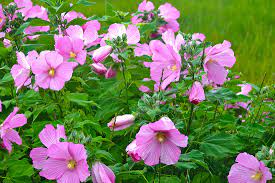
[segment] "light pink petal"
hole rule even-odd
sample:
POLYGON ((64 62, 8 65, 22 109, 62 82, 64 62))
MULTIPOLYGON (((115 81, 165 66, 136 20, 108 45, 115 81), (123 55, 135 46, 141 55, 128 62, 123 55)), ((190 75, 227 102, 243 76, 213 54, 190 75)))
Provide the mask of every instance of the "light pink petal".
POLYGON ((182 134, 176 129, 171 129, 173 130, 169 130, 169 132, 167 134, 167 139, 171 142, 178 146, 182 147, 186 147, 188 143, 188 137, 182 134))
POLYGON ((50 147, 53 144, 55 144, 59 142, 60 137, 59 133, 60 135, 60 129, 58 133, 57 134, 57 130, 56 130, 53 125, 49 124, 47 124, 43 130, 39 133, 39 137, 41 141, 46 147, 50 147))
POLYGON ((180 34, 179 33, 176 37, 175 43, 175 47, 178 52, 180 50, 182 45, 185 45, 185 41, 182 35, 180 34))
POLYGON ((99 31, 101 26, 98 20, 93 20, 89 21, 83 25, 83 29, 86 30, 87 27, 90 26, 96 29, 96 31, 99 31))
POLYGON ((61 90, 64 86, 65 84, 65 80, 64 82, 63 78, 57 77, 53 77, 55 78, 51 78, 49 88, 53 90, 57 91, 61 90))
POLYGON ((98 34, 96 28, 90 25, 89 27, 88 25, 84 32, 84 44, 87 45, 97 40, 98 38, 98 34))
POLYGON ((42 168, 42 171, 38 174, 41 176, 46 178, 47 179, 52 180, 56 180, 62 177, 64 173, 68 170, 67 166, 67 162, 66 161, 61 159, 56 159, 50 158, 46 160, 42 168))
POLYGON ((5 132, 5 138, 9 140, 11 142, 13 142, 19 145, 23 144, 22 143, 22 140, 19 135, 18 132, 12 129, 7 129, 5 132))
POLYGON ((74 171, 67 170, 57 181, 57 183, 78 183, 80 182, 79 177, 77 171, 74 170, 74 171))
POLYGON ((139 131, 136 135, 136 142, 137 146, 144 145, 142 144, 146 143, 153 141, 151 140, 154 139, 156 134, 155 133, 149 126, 150 125, 145 125, 141 127, 139 131))
POLYGON ((212 81, 216 84, 218 84, 222 85, 226 80, 226 79, 228 72, 225 68, 216 62, 214 61, 210 61, 206 63, 207 73, 207 75, 208 79, 212 81))
POLYGON ((154 4, 152 2, 148 1, 148 2, 145 0, 143 2, 139 4, 138 9, 138 11, 142 12, 147 11, 152 11, 154 8, 154 4))
POLYGON ((69 143, 68 150, 71 156, 75 161, 86 160, 87 158, 86 150, 85 149, 84 145, 80 144, 77 144, 69 143))
POLYGON ((29 79, 30 75, 30 70, 24 68, 20 65, 16 64, 11 68, 11 74, 14 80, 15 84, 15 86, 19 89, 23 86, 24 86, 27 80, 29 79))
POLYGON ((166 117, 162 117, 160 120, 153 123, 151 123, 150 122, 149 127, 155 131, 168 131, 174 129, 176 129, 174 124, 171 120, 170 118, 166 117))
POLYGON ((228 182, 231 183, 260 183, 259 181, 255 181, 250 177, 256 174, 256 171, 253 170, 245 167, 239 164, 233 164, 231 168, 228 177, 228 182))
POLYGON ((108 30, 108 36, 112 41, 112 39, 116 39, 117 37, 121 37, 122 39, 122 35, 125 34, 126 34, 126 30, 125 25, 121 24, 118 24, 117 23, 110 25, 110 26, 108 30))
POLYGON ((146 55, 151 56, 152 54, 152 53, 148 44, 144 43, 146 44, 137 44, 137 48, 136 46, 134 50, 135 56, 141 56, 146 55))
POLYGON ((77 55, 76 59, 80 65, 83 65, 86 61, 87 51, 85 50, 81 50, 77 55))
POLYGON ((35 81, 38 86, 44 89, 50 88, 49 87, 50 81, 51 79, 48 73, 46 72, 47 73, 36 74, 35 77, 35 81))
POLYGON ((50 69, 50 67, 46 61, 45 58, 45 54, 50 52, 41 52, 40 55, 36 61, 32 63, 31 69, 32 67, 32 72, 35 74, 40 74, 46 72, 50 69))
POLYGON ((60 54, 64 56, 69 57, 70 53, 73 49, 71 40, 68 36, 64 36, 64 37, 57 38, 56 42, 55 43, 55 48, 60 54))
POLYGON ((84 44, 83 40, 79 39, 73 39, 72 42, 73 52, 76 54, 83 50, 84 46, 84 44))
POLYGON ((80 181, 84 182, 90 175, 89 168, 89 167, 86 160, 80 160, 82 161, 78 161, 77 164, 77 170, 80 181))
POLYGON ((175 20, 179 18, 180 16, 180 12, 174 7, 169 3, 166 3, 162 5, 158 8, 160 12, 160 14, 159 15, 165 19, 163 20, 175 20))
POLYGON ((52 144, 48 149, 48 156, 52 158, 59 159, 64 161, 68 160, 72 160, 73 159, 70 153, 69 154, 68 146, 69 148, 69 143, 67 142, 60 142, 56 144, 52 144))
POLYGON ((45 56, 46 61, 50 67, 51 68, 56 69, 62 62, 63 64, 63 57, 61 55, 54 51, 50 51, 52 52, 47 53, 45 56))
POLYGON ((254 170, 258 170, 258 169, 260 165, 260 163, 254 156, 247 153, 241 153, 237 156, 236 161, 237 162, 241 165, 247 168, 253 169, 254 170))
POLYGON ((168 140, 167 140, 161 144, 161 149, 160 162, 165 164, 168 165, 175 164, 177 163, 180 156, 181 152, 180 148, 178 147, 174 144, 168 140))
POLYGON ((168 30, 162 34, 162 38, 165 43, 170 45, 173 46, 175 45, 175 35, 173 31, 172 30, 168 30))
POLYGON ((56 74, 55 72, 55 77, 62 78, 62 81, 69 81, 71 79, 73 71, 73 65, 69 62, 63 62, 63 63, 59 65, 59 67, 55 70, 56 74))
POLYGON ((77 25, 73 25, 69 26, 66 30, 66 32, 70 38, 75 39, 79 39, 83 40, 84 38, 83 30, 81 26, 77 25))
POLYGON ((8 139, 4 137, 2 140, 3 140, 3 144, 6 149, 7 149, 10 154, 12 150, 12 144, 8 139))
POLYGON ((152 59, 154 61, 166 63, 169 62, 166 60, 173 60, 173 56, 171 54, 169 50, 161 41, 158 40, 154 40, 150 42, 150 46, 149 44, 151 50, 153 54, 152 59))
POLYGON ((26 124, 27 123, 27 119, 24 114, 16 114, 16 115, 12 117, 11 121, 9 123, 10 128, 17 128, 22 126, 26 124))
POLYGON ((47 148, 39 147, 37 148, 35 148, 31 150, 30 154, 31 160, 32 158, 34 168, 38 169, 42 169, 43 166, 47 158, 47 148))
POLYGON ((20 64, 23 68, 28 69, 30 69, 30 66, 28 62, 26 57, 25 56, 23 52, 16 52, 17 60, 18 64, 20 64))
POLYGON ((138 29, 135 25, 128 25, 126 34, 127 36, 127 44, 135 44, 139 42, 140 40, 140 33, 138 29))
POLYGON ((3 124, 3 128, 8 129, 6 128, 10 128, 10 122, 12 119, 16 114, 19 110, 19 108, 18 107, 14 107, 14 108, 13 112, 10 113, 8 117, 4 120, 3 124))

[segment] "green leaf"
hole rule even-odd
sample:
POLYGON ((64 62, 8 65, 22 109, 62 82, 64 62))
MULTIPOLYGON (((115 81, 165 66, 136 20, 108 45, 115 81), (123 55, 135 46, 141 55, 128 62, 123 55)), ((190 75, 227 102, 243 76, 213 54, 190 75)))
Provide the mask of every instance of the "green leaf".
POLYGON ((20 26, 17 30, 14 35, 15 35, 15 36, 23 33, 26 28, 30 25, 30 22, 26 22, 20 26))
POLYGON ((91 6, 96 4, 96 2, 90 2, 86 0, 77 0, 79 1, 75 4, 80 4, 86 6, 91 6))
POLYGON ((221 183, 221 179, 217 176, 213 176, 210 174, 204 172, 202 173, 196 174, 193 179, 192 182, 193 183, 221 183))
POLYGON ((232 134, 218 133, 220 134, 215 134, 207 136, 201 143, 200 148, 201 151, 203 152, 207 155, 218 159, 223 158, 234 155, 235 154, 239 152, 242 148, 242 144, 240 143, 240 139, 236 136, 232 134))
POLYGON ((11 159, 8 163, 8 176, 16 178, 16 177, 29 176, 33 175, 34 173, 34 171, 32 165, 29 163, 27 159, 17 160, 11 159))
POLYGON ((32 26, 46 26, 50 25, 50 21, 49 23, 48 21, 37 18, 31 20, 29 25, 32 26))
POLYGON ((85 107, 91 105, 98 105, 95 102, 88 99, 89 97, 87 93, 70 93, 66 95, 66 97, 69 101, 85 107))
POLYGON ((165 176, 161 176, 160 178, 160 182, 165 183, 181 183, 181 180, 176 176, 171 176, 167 175, 165 176))
POLYGON ((69 27, 71 25, 78 25, 82 26, 83 25, 87 22, 89 21, 87 20, 85 20, 81 18, 75 18, 77 19, 73 19, 73 20, 69 22, 67 26, 69 27))
POLYGON ((60 14, 64 12, 69 12, 71 9, 70 3, 68 2, 64 2, 57 8, 56 13, 59 14, 60 14))

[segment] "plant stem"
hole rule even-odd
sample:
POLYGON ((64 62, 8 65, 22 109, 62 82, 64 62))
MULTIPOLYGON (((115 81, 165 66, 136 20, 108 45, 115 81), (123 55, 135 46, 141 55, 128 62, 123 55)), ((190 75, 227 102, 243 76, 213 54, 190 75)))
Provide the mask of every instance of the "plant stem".
POLYGON ((213 120, 217 119, 216 118, 217 111, 218 107, 218 101, 215 108, 215 110, 213 120))
POLYGON ((126 67, 123 61, 122 63, 121 66, 122 64, 122 69, 124 81, 125 87, 126 100, 127 106, 127 111, 129 114, 130 111, 129 106, 128 91, 128 83, 126 79, 125 73, 126 71, 126 67))
POLYGON ((191 105, 191 109, 188 123, 187 128, 187 135, 191 134, 190 133, 190 130, 193 117, 194 110, 194 106, 195 106, 192 102, 191 105))

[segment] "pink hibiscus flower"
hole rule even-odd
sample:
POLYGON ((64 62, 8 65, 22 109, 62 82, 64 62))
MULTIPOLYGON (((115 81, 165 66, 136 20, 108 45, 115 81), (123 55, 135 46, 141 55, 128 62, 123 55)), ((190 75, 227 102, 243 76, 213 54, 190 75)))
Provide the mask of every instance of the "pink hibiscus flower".
POLYGON ((4 15, 2 6, 0 3, 0 31, 5 24, 6 20, 6 19, 5 15, 4 15))
MULTIPOLYGON (((149 12, 155 9, 154 4, 150 1, 146 2, 148 1, 144 0, 143 2, 139 4, 138 9, 139 12, 149 12)), ((140 15, 133 16, 131 20, 131 21, 133 24, 137 24, 143 22, 144 22, 144 18, 144 14, 138 14, 140 15), (143 18, 141 18, 142 16, 143 18)), ((148 17, 145 18, 149 21, 151 21, 153 16, 154 16, 152 12, 151 14, 148 14, 148 17)))
POLYGON ((189 101, 194 104, 197 104, 203 101, 204 99, 205 101, 205 96, 203 87, 200 82, 196 81, 193 84, 191 89, 189 93, 189 101))
POLYGON ((272 179, 272 175, 269 170, 264 164, 262 161, 258 161, 255 157, 249 154, 245 153, 241 153, 237 156, 236 161, 236 162, 231 168, 228 177, 228 182, 231 183, 266 183, 267 181, 272 179))
POLYGON ((150 42, 150 48, 152 52, 152 58, 153 62, 147 64, 150 68, 150 73, 151 79, 155 81, 160 88, 160 89, 165 90, 165 89, 170 83, 178 81, 180 77, 181 67, 181 58, 179 54, 174 50, 172 46, 163 44, 160 40, 154 40, 150 42))
POLYGON ((32 8, 33 4, 31 0, 14 0, 15 4, 16 3, 18 9, 20 9, 15 12, 19 12, 22 13, 23 16, 26 16, 27 12, 32 8))
POLYGON ((177 20, 180 16, 180 12, 174 7, 169 3, 166 3, 162 5, 157 9, 160 11, 159 16, 164 19, 164 20, 168 23, 160 27, 158 32, 161 33, 162 33, 168 30, 172 30, 173 32, 177 32, 179 29, 179 22, 178 24, 177 20))
POLYGON ((37 85, 42 88, 45 89, 60 90, 64 87, 65 82, 70 80, 72 76, 74 66, 75 67, 76 66, 74 62, 70 62, 64 61, 62 56, 56 52, 54 51, 44 51, 42 52, 41 52, 39 57, 36 62, 35 61, 32 65, 32 70, 35 75, 35 80, 37 85))
POLYGON ((24 114, 17 114, 17 113, 19 110, 19 108, 15 107, 13 111, 4 121, 0 126, 0 136, 3 141, 3 145, 11 154, 12 148, 12 142, 16 143, 16 144, 20 145, 22 144, 22 140, 19 135, 17 131, 14 130, 14 128, 17 128, 22 126, 26 124, 27 123, 27 119, 24 114))
POLYGON ((38 53, 35 51, 30 51, 26 57, 23 52, 16 52, 17 58, 17 62, 18 64, 13 65, 13 67, 11 69, 11 74, 14 80, 16 86, 18 90, 24 86, 30 85, 31 83, 31 79, 30 75, 31 67, 32 63, 35 62, 38 56, 38 53))
POLYGON ((159 121, 142 126, 136 136, 137 154, 143 159, 145 164, 152 166, 157 164, 162 163, 169 165, 177 163, 181 153, 181 149, 178 147, 186 147, 187 145, 188 137, 180 133, 176 128, 173 122, 167 117, 162 117, 159 121))
POLYGON ((204 62, 204 69, 207 74, 208 79, 216 84, 222 85, 226 80, 226 79, 228 72, 225 67, 227 67, 231 68, 235 63, 236 59, 233 50, 229 47, 231 47, 231 43, 225 40, 222 44, 218 44, 212 47, 209 47, 205 49, 205 54, 206 56, 204 62))
POLYGON ((86 62, 86 58, 87 52, 84 48, 84 43, 82 39, 76 38, 75 39, 68 36, 63 36, 65 37, 60 36, 59 37, 55 37, 55 48, 57 52, 61 55, 67 60, 71 58, 75 59, 80 65, 82 65, 86 62))
POLYGON ((79 18, 86 19, 86 17, 81 13, 73 11, 71 11, 67 13, 62 13, 61 16, 62 21, 66 20, 67 22, 68 23, 74 19, 79 18))
POLYGON ((112 170, 104 164, 100 162, 96 162, 92 167, 92 179, 93 183, 115 183, 115 176, 112 170))

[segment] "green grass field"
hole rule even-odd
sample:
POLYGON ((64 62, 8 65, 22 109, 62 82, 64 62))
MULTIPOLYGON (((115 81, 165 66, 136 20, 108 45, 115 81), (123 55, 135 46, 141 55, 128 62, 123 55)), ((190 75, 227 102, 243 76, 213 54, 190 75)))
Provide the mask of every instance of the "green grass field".
MULTIPOLYGON (((233 69, 243 74, 242 78, 246 79, 247 81, 260 83, 266 71, 267 75, 267 82, 274 83, 275 77, 274 61, 275 57, 273 50, 275 51, 275 38, 274 34, 275 14, 271 12, 275 9, 275 4, 274 0, 151 0, 155 5, 157 7, 165 2, 169 2, 181 11, 180 23, 182 32, 199 32, 203 33, 207 36, 207 40, 218 44, 224 40, 229 40, 232 44, 233 49, 237 58, 237 61, 233 69)), ((108 0, 116 10, 132 12, 136 11, 141 0, 108 0)), ((89 7, 88 11, 83 9, 83 13, 88 16, 93 14, 104 15, 106 10, 105 6, 107 2, 107 0, 89 0, 97 3, 96 5, 89 7)))

